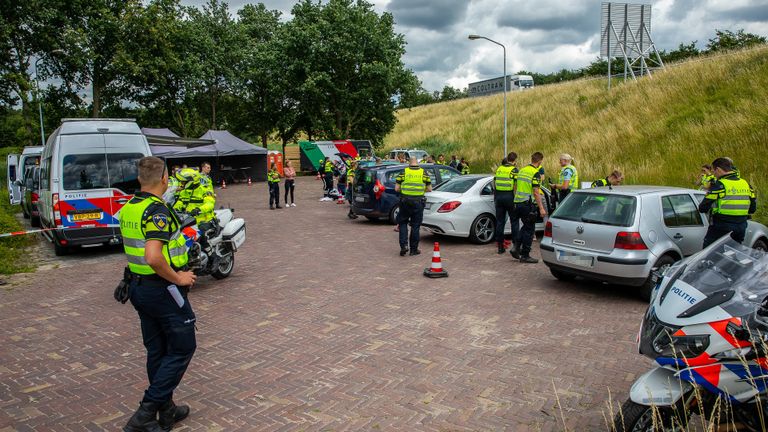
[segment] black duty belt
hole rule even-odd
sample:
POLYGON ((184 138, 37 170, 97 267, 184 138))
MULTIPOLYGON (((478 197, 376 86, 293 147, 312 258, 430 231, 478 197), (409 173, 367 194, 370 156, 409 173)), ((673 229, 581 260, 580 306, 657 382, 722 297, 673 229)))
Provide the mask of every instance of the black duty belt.
POLYGON ((137 283, 141 283, 143 281, 156 282, 160 282, 169 283, 165 279, 156 274, 146 275, 141 275, 133 273, 131 273, 131 279, 137 282, 137 283))

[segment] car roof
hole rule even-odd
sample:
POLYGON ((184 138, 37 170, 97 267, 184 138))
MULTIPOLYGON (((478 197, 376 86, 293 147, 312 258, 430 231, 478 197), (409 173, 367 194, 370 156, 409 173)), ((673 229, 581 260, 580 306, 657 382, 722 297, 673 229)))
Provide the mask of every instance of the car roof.
POLYGON ((22 155, 32 155, 41 154, 44 148, 43 146, 25 146, 22 152, 22 155))
POLYGON ((691 192, 702 193, 702 191, 686 188, 670 186, 648 185, 630 185, 626 186, 619 186, 584 189, 577 189, 572 192, 587 193, 616 194, 623 195, 633 195, 635 196, 651 194, 657 194, 673 192, 681 192, 689 193, 691 192))
MULTIPOLYGON (((389 164, 384 163, 371 166, 361 167, 362 170, 395 170, 404 168, 410 165, 405 163, 389 164)), ((445 167, 449 169, 456 170, 447 165, 428 163, 423 163, 418 165, 423 168, 429 168, 437 166, 441 166, 445 167)))
POLYGON ((62 120, 59 133, 62 135, 75 134, 106 133, 134 134, 141 135, 141 131, 134 119, 121 119, 101 118, 87 119, 89 118, 76 119, 68 118, 62 120))

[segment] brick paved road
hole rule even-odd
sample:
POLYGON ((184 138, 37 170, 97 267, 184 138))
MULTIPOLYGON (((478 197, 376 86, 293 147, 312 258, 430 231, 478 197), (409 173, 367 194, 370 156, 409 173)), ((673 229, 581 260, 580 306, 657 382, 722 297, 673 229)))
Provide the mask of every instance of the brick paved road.
MULTIPOLYGON (((316 201, 321 184, 308 177, 297 180, 298 208, 269 211, 265 184, 234 186, 220 193, 219 203, 231 203, 248 224, 248 243, 237 255, 235 273, 223 282, 205 277, 190 295, 198 317, 198 350, 175 398, 192 406, 193 414, 176 429, 184 431, 429 431, 564 430, 563 419, 568 430, 605 430, 604 414, 609 390, 618 399, 626 397, 628 386, 649 363, 636 355, 634 341, 644 305, 628 292, 616 287, 554 281, 542 264, 525 267, 495 253, 494 247, 424 235, 422 246, 427 253, 433 240, 441 240, 444 265, 451 275, 448 279, 429 280, 420 275, 431 255, 399 258, 396 234, 389 225, 345 218, 346 206, 316 201)), ((33 275, 14 277, 0 294, 0 431, 119 430, 135 407, 145 386, 144 357, 137 317, 130 305, 119 305, 112 298, 112 290, 121 273, 123 258, 117 249, 92 250, 58 261, 43 246, 45 267, 33 275)))

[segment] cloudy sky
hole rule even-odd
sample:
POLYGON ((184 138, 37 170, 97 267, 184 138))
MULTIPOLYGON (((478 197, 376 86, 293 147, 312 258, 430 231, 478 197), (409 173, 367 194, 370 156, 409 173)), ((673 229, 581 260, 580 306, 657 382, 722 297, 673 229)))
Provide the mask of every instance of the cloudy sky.
MULTIPOLYGON (((397 32, 404 34, 408 45, 404 63, 417 74, 427 90, 440 90, 446 85, 464 89, 469 82, 502 76, 502 51, 500 47, 484 40, 469 41, 468 34, 479 34, 506 45, 508 74, 523 70, 547 73, 565 68, 572 69, 587 65, 598 56, 600 47, 600 0, 370 0, 379 12, 391 12, 395 19, 397 32)), ((768 0, 651 0, 652 10, 651 32, 658 49, 674 49, 682 42, 698 41, 698 45, 703 48, 709 38, 714 37, 715 29, 740 30, 768 36, 768 0)), ((262 0, 268 8, 281 10, 289 18, 293 0, 262 0)), ((229 0, 230 9, 234 13, 251 0, 229 0)), ((181 0, 186 5, 201 5, 205 0, 181 0)))

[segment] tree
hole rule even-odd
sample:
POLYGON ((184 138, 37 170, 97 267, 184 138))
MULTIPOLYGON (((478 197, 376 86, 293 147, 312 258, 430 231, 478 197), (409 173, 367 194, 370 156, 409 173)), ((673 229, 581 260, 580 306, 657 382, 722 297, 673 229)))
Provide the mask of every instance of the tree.
POLYGON ((39 100, 40 94, 34 85, 30 73, 36 62, 40 67, 34 79, 39 82, 48 76, 46 66, 54 49, 53 42, 66 15, 56 0, 47 1, 35 0, 22 1, 8 0, 0 0, 0 67, 0 105, 10 109, 21 104, 21 111, 16 124, 21 126, 14 135, 22 142, 33 143, 39 135, 36 105, 32 99, 39 100))
POLYGON ((281 26, 280 17, 282 12, 267 9, 262 3, 255 5, 246 5, 239 13, 239 29, 245 36, 245 50, 236 79, 238 90, 234 92, 239 96, 239 124, 241 129, 261 138, 262 145, 266 147, 269 134, 274 130, 282 100, 284 96, 280 84, 283 71, 279 67, 281 54, 276 38, 281 26))
POLYGON ((462 90, 451 87, 453 86, 446 85, 440 93, 439 98, 440 101, 447 101, 459 99, 467 97, 466 89, 462 90))
POLYGON ((766 43, 767 41, 766 37, 761 36, 750 33, 746 33, 742 28, 735 33, 729 30, 716 30, 716 37, 709 40, 706 47, 706 51, 711 52, 715 52, 725 50, 731 50, 751 47, 757 45, 766 43))
POLYGON ((191 47, 190 60, 195 61, 199 66, 201 73, 200 81, 197 85, 198 89, 197 102, 202 111, 209 116, 209 128, 216 129, 227 121, 221 120, 219 101, 228 102, 232 100, 224 97, 230 90, 244 53, 245 40, 242 33, 229 13, 227 4, 218 0, 210 0, 203 7, 202 11, 195 8, 186 8, 190 21, 190 41, 191 47))
POLYGON ((399 95, 398 108, 410 108, 422 105, 430 104, 436 102, 432 94, 423 88, 421 81, 418 78, 412 71, 407 70, 404 84, 399 95))
POLYGON ((153 0, 137 14, 129 17, 126 22, 126 33, 134 35, 123 42, 124 49, 118 59, 120 66, 126 73, 126 98, 148 109, 147 125, 159 126, 172 125, 184 136, 191 136, 205 127, 200 124, 198 111, 192 101, 196 88, 202 80, 202 70, 197 60, 200 56, 192 50, 191 23, 184 19, 184 12, 177 0, 153 0))
POLYGON ((124 97, 125 73, 118 60, 125 50, 123 43, 136 35, 127 32, 126 24, 132 17, 141 13, 142 7, 141 0, 73 0, 66 3, 65 11, 70 20, 63 29, 58 49, 65 51, 63 55, 56 57, 55 68, 69 87, 91 88, 92 117, 100 117, 102 109, 106 104, 120 105, 124 97))
POLYGON ((663 50, 660 52, 660 56, 665 64, 666 63, 678 62, 692 57, 698 56, 700 52, 696 47, 697 41, 693 41, 689 44, 680 43, 677 49, 667 52, 663 50))
POLYGON ((376 143, 394 126, 394 98, 401 92, 407 81, 407 73, 402 62, 402 56, 406 50, 403 36, 394 32, 394 20, 390 13, 379 15, 373 10, 373 5, 363 0, 331 0, 325 5, 305 0, 294 6, 292 12, 294 16, 291 26, 295 31, 287 54, 303 64, 294 64, 295 82, 301 86, 302 96, 301 104, 310 128, 318 128, 322 135, 329 138, 368 137, 376 143))

